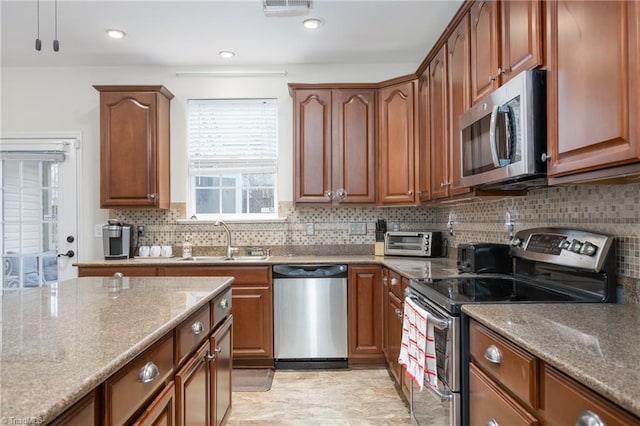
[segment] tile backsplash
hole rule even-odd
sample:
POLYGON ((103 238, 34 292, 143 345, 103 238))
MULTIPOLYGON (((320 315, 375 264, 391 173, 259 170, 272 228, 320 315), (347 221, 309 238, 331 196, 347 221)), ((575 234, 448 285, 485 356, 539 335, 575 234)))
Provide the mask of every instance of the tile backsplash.
MULTIPOLYGON (((232 233, 232 245, 239 247, 270 247, 273 254, 374 254, 375 224, 378 219, 386 219, 388 224, 397 224, 400 230, 439 230, 443 232, 450 248, 454 249, 461 243, 476 241, 507 243, 510 234, 505 225, 505 213, 509 213, 516 230, 544 226, 560 226, 582 228, 613 235, 616 243, 616 261, 619 283, 624 286, 625 302, 640 303, 640 183, 623 185, 601 185, 556 187, 534 190, 521 197, 509 197, 488 201, 472 201, 464 203, 414 207, 300 207, 288 202, 279 203, 279 216, 283 220, 245 223, 228 223, 232 233), (349 234, 349 223, 366 223, 366 233, 362 235, 349 234), (313 235, 306 234, 306 224, 313 224, 313 235), (447 224, 452 219, 453 233, 449 233, 447 224)), ((179 255, 182 242, 189 241, 194 245, 194 253, 210 254, 221 252, 226 244, 226 234, 212 223, 179 222, 184 216, 184 204, 174 204, 170 210, 119 210, 111 212, 111 216, 128 223, 145 225, 146 233, 141 242, 147 244, 169 244, 174 246, 179 255)), ((456 251, 450 250, 451 257, 456 251)))

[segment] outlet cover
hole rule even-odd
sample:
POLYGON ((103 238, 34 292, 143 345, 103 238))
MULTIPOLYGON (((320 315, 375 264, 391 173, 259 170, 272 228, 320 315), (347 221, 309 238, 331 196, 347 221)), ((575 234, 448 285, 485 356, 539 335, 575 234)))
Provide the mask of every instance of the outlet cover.
POLYGON ((103 225, 96 224, 95 226, 94 224, 94 237, 98 238, 102 238, 103 235, 102 228, 103 225))
POLYGON ((304 230, 305 228, 305 234, 308 235, 314 235, 315 231, 315 228, 314 223, 305 223, 304 230))
POLYGON ((366 228, 366 223, 362 222, 356 222, 354 223, 349 223, 349 234, 352 235, 365 235, 367 231, 366 228))

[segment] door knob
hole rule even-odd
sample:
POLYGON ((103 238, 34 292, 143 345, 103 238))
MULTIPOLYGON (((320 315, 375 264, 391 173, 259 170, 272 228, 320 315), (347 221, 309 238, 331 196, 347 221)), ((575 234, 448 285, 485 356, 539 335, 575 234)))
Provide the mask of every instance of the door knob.
POLYGON ((57 257, 61 257, 63 256, 67 257, 72 258, 75 256, 75 252, 73 250, 69 250, 65 253, 59 253, 58 252, 57 257))

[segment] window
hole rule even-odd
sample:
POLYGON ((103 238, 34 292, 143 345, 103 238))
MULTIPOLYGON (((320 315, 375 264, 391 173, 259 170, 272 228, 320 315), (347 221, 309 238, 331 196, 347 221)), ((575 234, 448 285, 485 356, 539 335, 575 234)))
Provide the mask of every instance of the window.
POLYGON ((189 186, 189 216, 194 215, 200 219, 233 219, 272 218, 276 216, 277 150, 277 103, 275 99, 208 99, 204 100, 189 100, 187 105, 188 127, 189 186))

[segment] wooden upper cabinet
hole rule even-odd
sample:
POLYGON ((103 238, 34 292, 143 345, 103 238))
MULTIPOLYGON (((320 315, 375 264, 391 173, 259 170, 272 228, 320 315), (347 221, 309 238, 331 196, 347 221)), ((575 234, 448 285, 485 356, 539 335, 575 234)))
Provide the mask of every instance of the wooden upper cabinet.
POLYGON ((164 86, 94 86, 100 93, 101 153, 101 208, 142 207, 169 208, 170 202, 170 100, 174 97, 164 86))
POLYGON ((478 1, 473 4, 470 11, 471 69, 471 88, 472 104, 522 71, 534 68, 542 64, 542 4, 541 0, 509 1, 492 1, 478 1))
POLYGON ((378 144, 379 172, 378 199, 380 204, 416 204, 415 183, 416 178, 415 173, 416 126, 414 114, 416 113, 415 102, 417 95, 417 80, 412 80, 384 87, 379 90, 379 137, 378 144))
POLYGON ((334 201, 340 203, 376 203, 375 187, 376 168, 375 153, 375 89, 342 89, 333 91, 333 163, 334 201))
POLYGON ((375 203, 375 90, 370 88, 318 88, 298 89, 293 86, 294 103, 294 190, 296 203, 332 204, 347 203, 375 203))
POLYGON ((471 44, 471 78, 472 100, 474 103, 484 96, 498 87, 498 82, 496 78, 497 70, 499 67, 499 61, 498 54, 499 50, 498 19, 498 5, 496 1, 477 1, 472 5, 470 13, 471 21, 471 32, 470 36, 471 44))
POLYGON ((451 184, 449 177, 449 132, 447 124, 448 120, 447 113, 447 79, 446 46, 443 46, 431 62, 429 66, 429 90, 431 157, 431 195, 432 199, 447 198, 449 195, 449 188, 451 184))
POLYGON ((471 107, 470 84, 470 19, 467 13, 447 40, 447 42, 448 110, 449 172, 449 195, 454 196, 470 192, 470 188, 462 186, 461 181, 462 174, 461 157, 461 146, 459 116, 471 107))
MULTIPOLYGON (((638 162, 640 158, 640 106, 639 85, 640 63, 639 48, 639 2, 618 1, 594 2, 558 1, 547 3, 548 127, 548 151, 551 157, 548 167, 549 177, 557 177, 582 172, 589 172, 609 167, 638 162)), ((550 183, 557 183, 553 178, 550 183)))
POLYGON ((418 81, 418 110, 419 138, 416 165, 418 167, 417 174, 417 194, 420 202, 425 202, 431 200, 431 158, 430 117, 429 90, 429 72, 428 68, 420 77, 418 81))
POLYGON ((331 203, 331 199, 325 196, 330 193, 332 184, 331 125, 331 90, 313 89, 309 90, 295 90, 294 95, 294 185, 295 203, 331 203))

